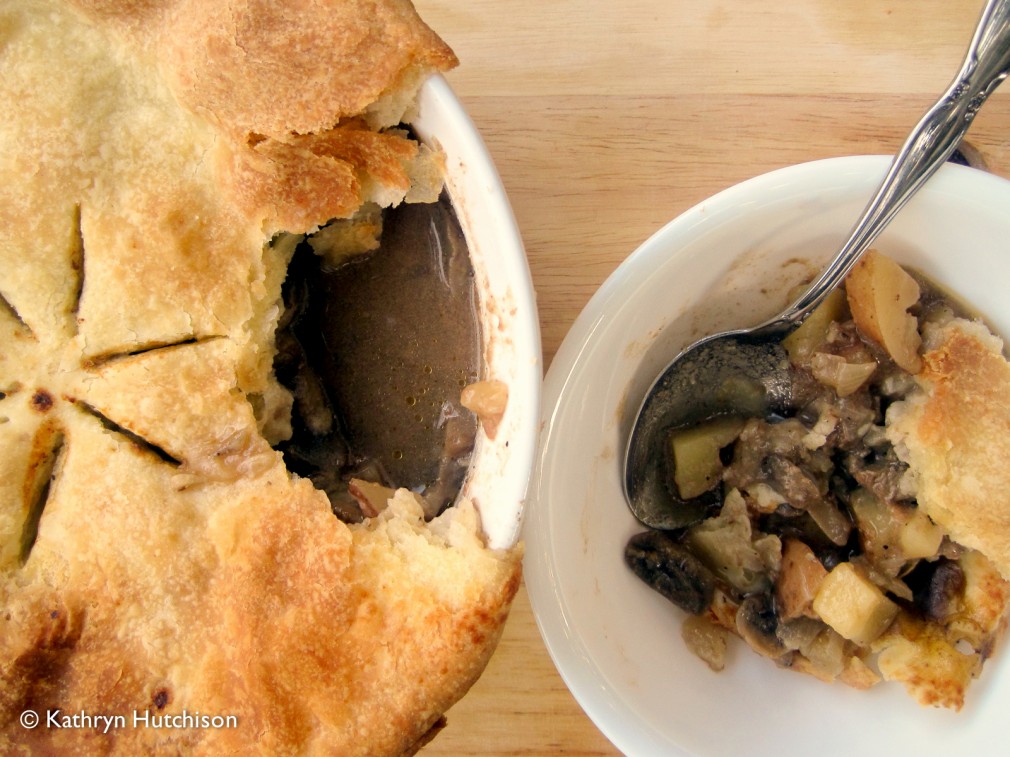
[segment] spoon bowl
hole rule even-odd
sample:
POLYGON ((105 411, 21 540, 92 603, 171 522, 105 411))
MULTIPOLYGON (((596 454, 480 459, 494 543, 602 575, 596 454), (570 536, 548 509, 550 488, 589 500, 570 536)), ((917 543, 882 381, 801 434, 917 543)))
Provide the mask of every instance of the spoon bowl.
POLYGON ((656 444, 661 444, 666 433, 719 415, 738 414, 761 416, 780 414, 785 410, 791 395, 791 379, 787 355, 776 337, 782 332, 771 327, 769 334, 745 330, 718 334, 695 343, 654 384, 636 422, 635 431, 640 443, 629 445, 626 473, 626 491, 635 493, 634 511, 639 520, 653 528, 672 531, 703 519, 710 506, 709 497, 682 499, 668 482, 672 474, 668 469, 669 454, 657 454, 656 444))

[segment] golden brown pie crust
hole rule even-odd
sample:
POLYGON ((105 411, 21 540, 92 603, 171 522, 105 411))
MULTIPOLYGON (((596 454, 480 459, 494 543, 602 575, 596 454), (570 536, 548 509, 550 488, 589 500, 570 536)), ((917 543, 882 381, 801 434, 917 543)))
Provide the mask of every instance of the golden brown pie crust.
POLYGON ((0 753, 398 754, 418 742, 479 675, 494 647, 519 580, 520 548, 504 553, 484 548, 476 509, 465 500, 427 526, 412 495, 400 491, 383 514, 357 527, 336 520, 324 495, 290 474, 263 435, 286 411, 289 400, 272 375, 273 339, 290 245, 276 231, 306 232, 371 202, 387 205, 430 192, 434 155, 395 129, 423 76, 456 64, 452 54, 405 2, 77 2, 73 8, 55 0, 17 0, 0 8, 0 103, 0 518, 0 753), (149 727, 132 721, 138 715, 235 717, 235 727, 149 727), (51 727, 46 717, 56 709, 62 715, 124 716, 124 727, 51 727), (18 718, 30 708, 43 723, 26 729, 18 718))
POLYGON ((917 501, 932 519, 950 533, 954 541, 984 553, 1006 579, 1010 579, 1010 505, 1005 488, 1007 460, 1006 446, 1010 433, 1010 409, 1005 400, 1010 381, 1010 363, 1003 357, 1003 342, 979 322, 958 319, 927 331, 922 371, 916 377, 921 390, 909 400, 894 407, 888 417, 889 433, 913 470, 917 501))

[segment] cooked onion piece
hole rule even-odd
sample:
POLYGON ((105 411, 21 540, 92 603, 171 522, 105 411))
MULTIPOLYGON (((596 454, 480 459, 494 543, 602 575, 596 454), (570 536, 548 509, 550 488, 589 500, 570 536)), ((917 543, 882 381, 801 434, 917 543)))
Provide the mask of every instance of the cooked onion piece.
POLYGON ((834 388, 839 397, 844 397, 853 393, 865 384, 877 368, 876 362, 860 362, 856 363, 848 362, 843 356, 818 352, 811 356, 810 365, 811 371, 816 379, 822 384, 834 388))

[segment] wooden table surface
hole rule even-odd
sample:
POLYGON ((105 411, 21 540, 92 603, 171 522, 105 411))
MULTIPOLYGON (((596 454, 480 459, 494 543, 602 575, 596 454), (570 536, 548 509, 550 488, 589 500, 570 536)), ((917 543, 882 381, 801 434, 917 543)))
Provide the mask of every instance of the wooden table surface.
MULTIPOLYGON (((843 155, 895 152, 912 126, 954 77, 982 7, 981 0, 776 0, 623 0, 414 0, 423 17, 455 50, 462 64, 447 76, 485 139, 502 176, 522 232, 537 293, 546 371, 564 335, 593 293, 626 256, 665 223, 712 194, 749 177, 790 164, 843 155)), ((521 588, 500 645, 485 674, 465 698, 448 713, 448 726, 422 751, 422 755, 611 755, 619 753, 582 712, 559 676, 541 640, 525 590, 521 588)), ((967 139, 991 172, 1010 177, 1010 88, 996 93, 978 117, 967 139)))

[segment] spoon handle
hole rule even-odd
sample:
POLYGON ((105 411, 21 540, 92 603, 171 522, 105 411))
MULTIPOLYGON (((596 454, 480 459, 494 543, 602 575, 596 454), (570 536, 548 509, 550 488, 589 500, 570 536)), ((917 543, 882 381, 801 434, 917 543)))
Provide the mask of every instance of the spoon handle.
POLYGON ((1010 0, 988 0, 984 9, 960 71, 944 94, 925 115, 906 140, 873 198, 868 204, 834 259, 804 294, 776 321, 797 322, 821 302, 828 293, 839 285, 861 255, 919 187, 951 156, 983 103, 1007 75, 1010 68, 1010 0))

